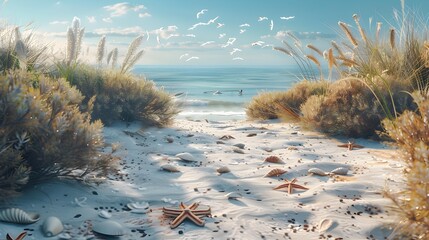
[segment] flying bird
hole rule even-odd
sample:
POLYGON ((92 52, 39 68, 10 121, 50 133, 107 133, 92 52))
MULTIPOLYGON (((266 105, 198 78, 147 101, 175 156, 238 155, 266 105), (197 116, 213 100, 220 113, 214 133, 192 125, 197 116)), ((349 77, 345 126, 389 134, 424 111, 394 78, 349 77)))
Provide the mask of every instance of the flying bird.
POLYGON ((226 24, 221 23, 217 23, 217 28, 220 28, 224 26, 226 24))
POLYGON ((201 15, 202 15, 209 10, 205 9, 204 9, 202 10, 201 11, 197 13, 196 17, 198 18, 196 19, 199 19, 201 15))
POLYGON ((274 27, 274 23, 272 19, 270 25, 270 30, 272 31, 274 27))
POLYGON ((268 20, 268 18, 266 17, 259 17, 258 22, 265 21, 263 20, 268 20))
POLYGON ((215 43, 214 41, 208 41, 203 43, 199 46, 204 46, 215 43))
POLYGON ((196 56, 194 56, 189 58, 185 61, 187 62, 193 60, 197 60, 200 58, 196 56))
POLYGON ((146 31, 147 38, 146 41, 148 41, 150 37, 150 35, 148 31, 146 31))
POLYGON ((220 17, 218 16, 213 19, 211 19, 206 23, 210 24, 215 23, 215 21, 220 17))
POLYGON ((257 41, 250 44, 253 46, 262 46, 262 44, 266 43, 262 41, 257 41))
POLYGON ((236 40, 236 38, 229 38, 226 44, 225 44, 220 47, 225 48, 233 44, 234 44, 234 43, 236 40))
POLYGON ((296 17, 294 16, 289 16, 287 17, 280 17, 281 20, 288 20, 293 19, 296 17))
POLYGON ((226 34, 225 33, 221 33, 220 35, 219 33, 219 39, 220 39, 226 36, 226 34))
POLYGON ((240 60, 244 60, 244 59, 240 57, 236 57, 231 60, 235 61, 240 60))
POLYGON ((238 48, 233 48, 233 49, 230 53, 230 55, 232 55, 237 52, 242 52, 242 50, 238 48))
POLYGON ((245 30, 247 29, 240 29, 240 34, 241 34, 247 31, 245 30))
POLYGON ((186 53, 182 55, 178 58, 181 59, 190 55, 187 53, 186 53))
POLYGON ((193 25, 192 27, 188 28, 188 30, 194 30, 196 27, 201 26, 205 26, 215 23, 215 22, 219 17, 220 16, 215 17, 217 18, 211 19, 207 22, 200 22, 193 25))
POLYGON ((249 27, 251 26, 247 23, 243 23, 245 24, 242 24, 238 27, 249 27))
POLYGON ((157 39, 157 43, 160 44, 160 39, 158 34, 156 38, 157 39))

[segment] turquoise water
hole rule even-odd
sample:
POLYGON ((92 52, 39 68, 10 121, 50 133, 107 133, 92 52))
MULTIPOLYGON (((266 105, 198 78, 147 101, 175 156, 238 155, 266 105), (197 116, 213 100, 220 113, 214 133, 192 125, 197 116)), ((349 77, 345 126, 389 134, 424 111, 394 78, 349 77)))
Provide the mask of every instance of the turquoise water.
POLYGON ((178 117, 196 119, 245 119, 245 106, 254 96, 261 92, 285 90, 291 87, 294 82, 298 81, 297 74, 299 74, 296 69, 281 67, 228 67, 224 68, 218 67, 207 68, 199 67, 190 68, 178 67, 144 67, 135 68, 133 72, 145 76, 170 93, 178 95, 176 98, 181 104, 181 112, 178 117))

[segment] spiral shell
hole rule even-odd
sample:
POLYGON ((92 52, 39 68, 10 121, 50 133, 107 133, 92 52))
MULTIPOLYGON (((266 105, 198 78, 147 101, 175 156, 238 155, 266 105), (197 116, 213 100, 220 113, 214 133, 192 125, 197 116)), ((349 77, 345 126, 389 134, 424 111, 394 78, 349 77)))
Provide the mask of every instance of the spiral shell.
POLYGON ((161 170, 167 171, 170 172, 180 172, 180 170, 175 166, 168 164, 164 164, 166 165, 161 166, 161 170))
POLYGON ((279 157, 275 156, 270 156, 266 158, 265 159, 264 161, 266 162, 275 163, 283 164, 284 163, 279 157))
POLYGON ((324 171, 318 168, 311 168, 308 170, 308 174, 312 174, 320 176, 326 176, 329 174, 324 171))
POLYGON ((333 170, 330 172, 331 174, 340 175, 347 175, 348 171, 348 169, 343 167, 338 167, 340 168, 337 168, 333 170))
POLYGON ((277 169, 273 169, 267 173, 264 177, 271 177, 275 176, 277 177, 287 172, 286 170, 275 168, 277 169))
POLYGON ((0 212, 0 221, 21 224, 29 224, 37 222, 40 219, 40 215, 36 213, 28 213, 20 209, 16 208, 10 208, 4 210, 0 212))
POLYGON ((52 217, 48 217, 44 222, 42 228, 43 233, 48 237, 56 236, 57 235, 61 233, 64 229, 64 227, 61 221, 57 217, 51 216, 52 217))
POLYGON ((216 169, 216 170, 219 174, 228 173, 230 172, 230 169, 226 166, 222 166, 216 169))
POLYGON ((118 223, 118 222, 111 220, 107 220, 102 222, 94 224, 92 230, 97 233, 110 236, 120 236, 125 234, 125 231, 121 224, 118 223))

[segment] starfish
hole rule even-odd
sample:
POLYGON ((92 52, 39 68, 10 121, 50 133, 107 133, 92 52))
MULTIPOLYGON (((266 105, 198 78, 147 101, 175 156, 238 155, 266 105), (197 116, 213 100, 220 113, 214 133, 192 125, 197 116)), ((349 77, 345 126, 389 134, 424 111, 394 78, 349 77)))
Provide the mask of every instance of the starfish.
POLYGON ((291 181, 287 181, 289 180, 285 179, 286 183, 278 186, 273 189, 276 190, 283 188, 287 188, 288 192, 288 194, 291 194, 294 188, 300 189, 307 190, 309 189, 305 187, 294 183, 298 180, 295 178, 291 181))
POLYGON ((199 205, 198 203, 194 203, 190 206, 186 206, 182 201, 179 206, 179 209, 163 208, 163 212, 165 216, 171 217, 175 217, 175 218, 171 223, 170 227, 173 229, 180 225, 185 219, 189 219, 190 220, 199 226, 204 226, 204 221, 199 217, 204 216, 211 215, 211 210, 210 208, 203 210, 195 210, 197 209, 199 205))
MULTIPOLYGON (((15 240, 23 240, 27 234, 27 232, 23 231, 25 232, 20 233, 15 240)), ((6 236, 6 240, 13 240, 15 239, 11 237, 10 234, 7 234, 6 236)))
POLYGON ((354 140, 349 140, 348 143, 344 144, 338 145, 338 147, 344 147, 349 149, 347 150, 353 150, 355 148, 364 148, 364 146, 356 144, 354 140))

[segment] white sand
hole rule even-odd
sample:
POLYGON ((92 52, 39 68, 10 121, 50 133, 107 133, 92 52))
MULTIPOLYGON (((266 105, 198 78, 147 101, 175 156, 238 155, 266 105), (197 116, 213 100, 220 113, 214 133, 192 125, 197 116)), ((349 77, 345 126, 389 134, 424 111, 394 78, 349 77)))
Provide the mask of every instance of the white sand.
MULTIPOLYGON (((214 122, 177 120, 173 127, 164 129, 150 128, 139 131, 139 126, 120 124, 105 128, 106 151, 110 151, 110 145, 118 142, 121 146, 116 154, 123 158, 120 168, 120 175, 112 176, 102 185, 84 185, 71 181, 58 181, 41 184, 28 189, 19 197, 2 204, 1 208, 16 207, 41 214, 41 221, 30 225, 20 225, 0 223, 0 239, 5 239, 6 232, 15 237, 26 228, 30 235, 24 239, 44 239, 40 226, 48 216, 57 216, 66 226, 67 230, 76 240, 86 232, 90 224, 103 221, 98 215, 100 208, 112 210, 112 219, 122 224, 126 229, 126 234, 118 239, 140 239, 144 234, 146 239, 320 239, 318 224, 323 219, 330 219, 335 222, 321 238, 330 239, 340 238, 349 239, 384 239, 391 231, 382 224, 396 221, 386 206, 390 203, 382 194, 386 186, 396 188, 401 180, 401 164, 395 157, 395 150, 373 141, 359 139, 355 141, 366 148, 351 151, 336 146, 348 140, 344 139, 337 140, 315 133, 304 131, 290 124, 270 122, 261 123, 241 121, 214 122), (200 202, 200 207, 211 206, 212 217, 205 217, 206 224, 202 228, 187 220, 176 229, 170 229, 169 224, 172 219, 162 217, 161 207, 177 207, 179 202, 189 203, 200 202), (338 167, 350 168, 349 174, 343 177, 313 176, 307 174, 307 170, 313 166, 328 172, 338 167), (296 177, 297 183, 307 187, 308 191, 296 190, 291 194, 272 188, 296 177), (131 213, 124 205, 133 202, 149 202, 150 212, 146 214, 131 213), (173 156, 182 152, 191 153, 198 161, 194 163, 183 162, 173 156), (274 168, 280 168, 289 171, 280 177, 264 178, 265 173, 274 168), (181 172, 173 173, 160 170, 160 166, 168 163, 177 166, 181 172), (264 159, 271 155, 279 156, 286 164, 263 163, 264 159), (230 192, 240 192, 243 197, 236 200, 228 200, 224 195, 230 192), (233 152, 233 144, 245 143, 244 154, 233 152), (231 173, 218 175, 215 169, 221 166, 229 166, 231 173), (231 135, 236 139, 222 140, 225 144, 216 144, 223 135, 231 135), (74 198, 87 197, 81 207, 74 203, 74 198), (132 137, 123 131, 140 132, 132 137), (167 143, 166 136, 170 137, 175 141, 167 143), (252 137, 246 137, 251 133, 257 133, 252 137), (272 149, 272 153, 265 150, 272 149)), ((107 239, 98 235, 96 239, 107 239)))

